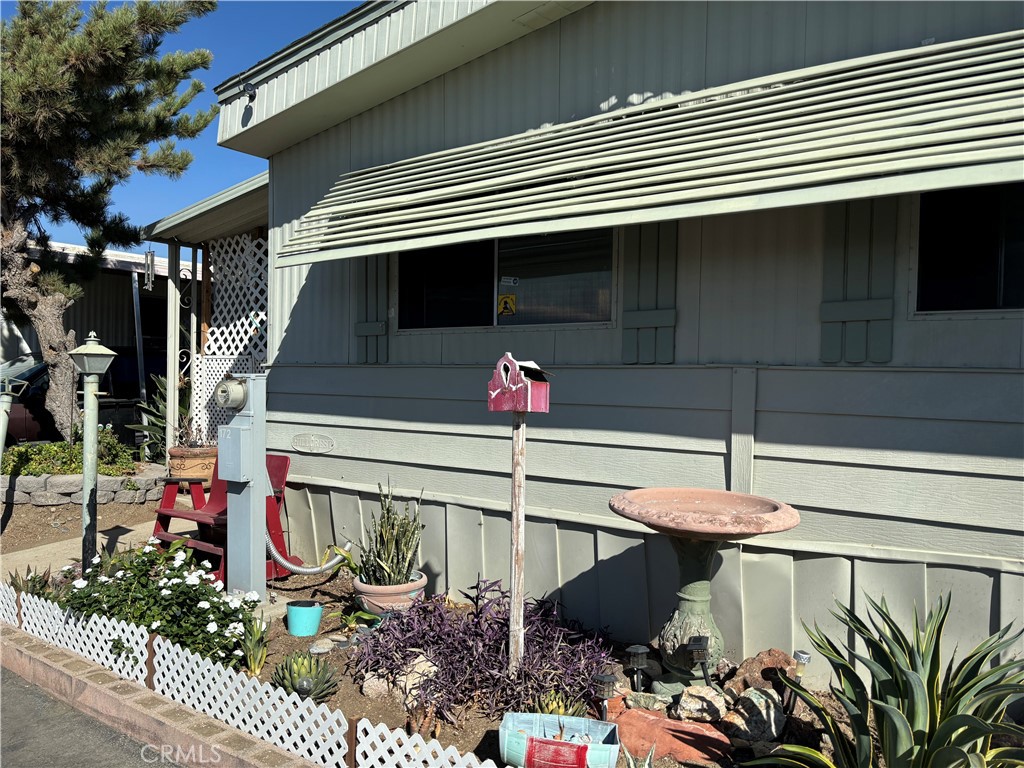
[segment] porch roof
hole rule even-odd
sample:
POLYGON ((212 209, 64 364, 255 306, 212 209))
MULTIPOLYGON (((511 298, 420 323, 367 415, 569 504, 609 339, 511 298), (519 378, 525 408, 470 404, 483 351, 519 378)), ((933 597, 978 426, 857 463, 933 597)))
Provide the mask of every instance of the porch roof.
POLYGON ((504 236, 573 230, 895 194, 932 189, 1024 180, 1024 31, 1019 31, 857 58, 736 83, 591 118, 345 174, 302 219, 279 253, 278 266, 406 250, 504 236))
POLYGON ((182 244, 197 245, 213 239, 268 226, 269 200, 269 172, 263 172, 195 203, 146 226, 143 230, 144 239, 163 243, 177 242, 182 244))

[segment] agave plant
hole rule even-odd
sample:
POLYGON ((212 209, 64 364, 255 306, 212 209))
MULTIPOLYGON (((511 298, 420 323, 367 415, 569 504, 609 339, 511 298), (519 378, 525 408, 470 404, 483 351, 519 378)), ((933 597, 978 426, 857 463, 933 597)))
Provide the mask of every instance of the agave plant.
POLYGON ((534 701, 533 712, 541 714, 551 714, 563 716, 580 717, 586 714, 588 704, 581 698, 575 699, 568 697, 558 690, 550 690, 537 697, 534 701))
POLYGON ((269 640, 269 630, 270 620, 264 620, 262 613, 258 619, 253 615, 246 615, 242 617, 243 635, 240 641, 240 646, 244 655, 245 665, 250 676, 258 677, 267 659, 269 640))
POLYGON ((27 566, 24 576, 17 571, 9 572, 8 579, 10 586, 16 591, 51 600, 55 600, 67 590, 67 585, 56 585, 51 578, 51 572, 49 568, 42 572, 33 570, 31 566, 27 566))
POLYGON ((305 698, 311 698, 318 704, 329 698, 337 691, 338 683, 335 677, 336 669, 307 651, 290 653, 283 661, 276 666, 271 678, 273 683, 290 693, 294 692, 305 698))
POLYGON ((654 764, 654 756, 657 744, 653 744, 645 758, 640 758, 632 755, 624 745, 621 746, 624 758, 626 762, 627 768, 653 768, 654 764))
POLYGON ((1024 738, 1024 728, 1003 720, 1007 705, 1024 696, 1024 659, 999 660, 1000 655, 1020 639, 1022 630, 1011 633, 1011 624, 987 638, 955 666, 952 658, 942 675, 940 643, 951 600, 946 594, 929 613, 922 628, 915 610, 913 630, 908 638, 893 619, 883 597, 880 603, 868 598, 870 626, 841 602, 833 613, 864 644, 867 654, 855 652, 852 644, 841 647, 824 634, 816 624, 814 630, 803 625, 815 648, 829 661, 837 681, 830 689, 849 714, 852 738, 843 735, 820 701, 798 683, 782 674, 782 681, 814 711, 824 726, 835 750, 831 760, 817 750, 797 745, 783 745, 769 756, 749 761, 744 765, 778 765, 808 768, 932 768, 1001 768, 1023 764, 1024 748, 991 746, 994 734, 1024 738), (852 663, 860 662, 870 675, 870 689, 859 676, 852 663), (877 744, 873 738, 868 723, 873 719, 877 725, 877 744))

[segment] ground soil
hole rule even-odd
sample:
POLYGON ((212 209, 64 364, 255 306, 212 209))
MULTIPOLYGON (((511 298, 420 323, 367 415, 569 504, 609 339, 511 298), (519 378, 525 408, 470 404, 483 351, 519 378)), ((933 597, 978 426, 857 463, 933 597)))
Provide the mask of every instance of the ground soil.
MULTIPOLYGON (((0 554, 14 552, 53 542, 81 537, 82 504, 69 504, 54 506, 37 506, 29 504, 5 505, 0 522, 0 554)), ((97 523, 99 531, 118 526, 124 526, 153 520, 154 503, 142 504, 119 504, 111 503, 98 506, 97 523)))

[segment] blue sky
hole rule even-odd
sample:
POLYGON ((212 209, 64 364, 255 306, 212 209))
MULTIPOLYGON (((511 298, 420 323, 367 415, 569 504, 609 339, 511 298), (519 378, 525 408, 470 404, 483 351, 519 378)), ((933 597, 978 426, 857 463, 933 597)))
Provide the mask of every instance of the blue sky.
MULTIPOLYGON (((203 18, 189 22, 179 34, 166 38, 161 51, 207 48, 214 54, 211 69, 198 71, 195 76, 206 85, 206 90, 192 103, 201 109, 217 102, 213 88, 298 39, 358 6, 362 2, 341 2, 337 0, 221 0, 217 10, 203 18)), ((217 125, 215 120, 196 140, 178 143, 193 153, 195 159, 187 172, 176 181, 160 176, 133 175, 132 180, 114 190, 114 208, 126 214, 134 225, 145 225, 267 169, 267 160, 220 147, 216 143, 217 125)), ((51 239, 56 242, 81 244, 85 241, 76 226, 65 224, 51 228, 51 239)), ((16 2, 4 0, 0 5, 4 19, 15 14, 16 2)), ((155 243, 152 249, 160 255, 166 254, 166 247, 155 243)), ((134 250, 142 252, 148 247, 145 243, 134 250)))

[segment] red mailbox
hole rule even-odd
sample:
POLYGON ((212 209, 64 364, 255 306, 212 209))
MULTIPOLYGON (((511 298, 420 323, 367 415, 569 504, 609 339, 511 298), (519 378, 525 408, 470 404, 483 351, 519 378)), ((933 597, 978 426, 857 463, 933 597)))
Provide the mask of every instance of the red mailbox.
POLYGON ((545 377, 546 373, 533 361, 517 361, 507 352, 497 363, 494 373, 488 387, 488 411, 534 412, 545 413, 549 412, 549 383, 545 377))

